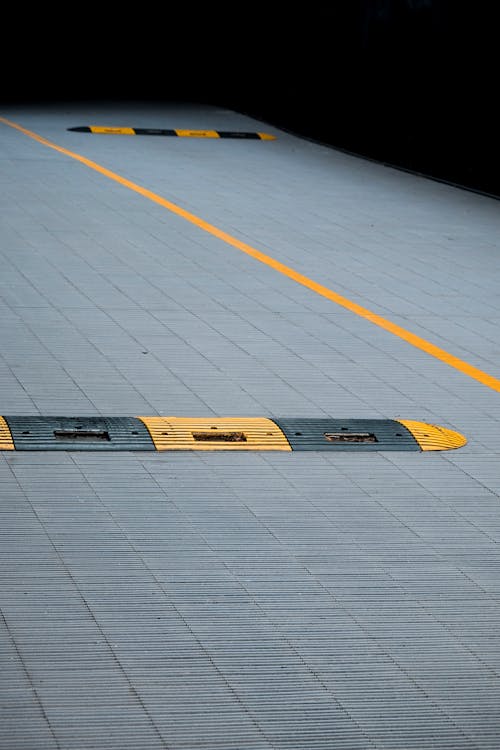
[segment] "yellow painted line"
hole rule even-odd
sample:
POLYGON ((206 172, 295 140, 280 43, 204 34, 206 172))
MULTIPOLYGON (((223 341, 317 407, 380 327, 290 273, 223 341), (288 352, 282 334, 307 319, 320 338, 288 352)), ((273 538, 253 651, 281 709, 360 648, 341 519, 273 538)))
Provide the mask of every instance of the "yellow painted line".
POLYGON ((221 450, 265 450, 292 451, 291 446, 282 431, 272 420, 265 418, 228 417, 224 418, 154 417, 137 417, 146 425, 157 451, 174 450, 202 450, 206 451, 221 450))
POLYGON ((97 134, 110 134, 115 135, 119 134, 130 135, 136 134, 133 128, 125 127, 109 127, 93 126, 89 126, 90 132, 97 134))
POLYGON ((463 446, 467 443, 467 439, 459 433, 450 429, 435 425, 416 421, 399 419, 394 421, 399 422, 409 430, 419 445, 422 451, 455 449, 463 446))
POLYGON ((296 282, 372 323, 457 370, 495 391, 500 392, 500 379, 494 377, 426 340, 309 278, 270 256, 241 241, 213 225, 156 194, 132 182, 88 159, 53 143, 13 122, 0 116, 0 122, 16 129, 44 145, 79 161, 94 170, 178 215, 194 225, 296 282))
POLYGON ((193 130, 179 129, 175 129, 175 133, 179 136, 184 137, 195 137, 214 138, 218 138, 220 137, 218 132, 213 130, 193 130))
POLYGON ((0 418, 0 450, 15 450, 14 444, 10 430, 6 421, 1 415, 0 418))

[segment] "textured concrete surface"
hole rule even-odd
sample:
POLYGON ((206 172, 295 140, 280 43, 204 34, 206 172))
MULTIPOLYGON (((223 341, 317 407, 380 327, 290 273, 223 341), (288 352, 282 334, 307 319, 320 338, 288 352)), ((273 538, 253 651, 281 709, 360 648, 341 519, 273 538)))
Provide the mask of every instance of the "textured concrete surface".
POLYGON ((182 105, 88 103, 13 107, 0 113, 0 182, 0 415, 130 415, 312 417, 411 419, 442 425, 466 435, 468 444, 454 451, 345 453, 295 452, 0 452, 0 634, 1 654, 0 747, 4 750, 334 750, 497 750, 500 745, 500 393, 249 255, 207 229, 207 224, 422 338, 495 379, 500 378, 500 205, 498 201, 344 154, 223 109, 182 105), (95 135, 67 131, 81 125, 265 131, 278 135, 275 141, 95 135), (198 224, 155 200, 154 195, 199 219, 198 224))

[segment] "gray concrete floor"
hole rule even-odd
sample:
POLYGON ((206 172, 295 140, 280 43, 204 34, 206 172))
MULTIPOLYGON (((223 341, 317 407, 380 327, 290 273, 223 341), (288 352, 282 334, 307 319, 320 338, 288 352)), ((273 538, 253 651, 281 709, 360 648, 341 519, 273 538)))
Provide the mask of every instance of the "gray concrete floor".
POLYGON ((418 452, 99 452, 0 451, 0 633, 1 655, 0 747, 4 750, 342 750, 497 750, 500 745, 500 251, 500 203, 493 199, 388 168, 294 136, 231 111, 202 106, 86 103, 10 107, 0 113, 0 415, 236 416, 416 419, 457 430, 469 441, 457 450, 418 452), (73 133, 68 128, 83 125, 269 132, 275 141, 73 133), (305 278, 435 346, 449 357, 442 360, 301 282, 305 278), (296 281, 273 261, 301 275, 296 281))

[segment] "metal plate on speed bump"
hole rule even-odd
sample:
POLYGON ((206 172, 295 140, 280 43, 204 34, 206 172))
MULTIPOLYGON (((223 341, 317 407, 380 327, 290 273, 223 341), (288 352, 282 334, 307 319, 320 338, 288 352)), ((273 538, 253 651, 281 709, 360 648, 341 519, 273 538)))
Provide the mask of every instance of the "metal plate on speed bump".
POLYGON ((288 440, 293 450, 298 451, 310 450, 315 451, 382 451, 394 450, 401 451, 421 451, 420 445, 410 431, 399 422, 385 419, 348 419, 320 418, 316 419, 294 418, 286 419, 274 419, 288 440))
POLYGON ((115 451, 119 450, 142 451, 152 451, 156 450, 150 435, 144 424, 136 417, 66 417, 44 416, 5 416, 4 419, 8 426, 16 450, 86 450, 115 451))

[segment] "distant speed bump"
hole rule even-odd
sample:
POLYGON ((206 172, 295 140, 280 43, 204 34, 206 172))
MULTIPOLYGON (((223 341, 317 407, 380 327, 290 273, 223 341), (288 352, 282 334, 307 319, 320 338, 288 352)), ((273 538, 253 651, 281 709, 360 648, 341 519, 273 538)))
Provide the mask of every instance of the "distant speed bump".
POLYGON ((258 132, 202 130, 176 129, 137 128, 127 127, 79 126, 66 129, 69 131, 99 134, 120 135, 146 135, 169 136, 205 138, 275 140, 276 136, 266 133, 258 132))
POLYGON ((203 417, 197 418, 168 416, 134 417, 0 416, 0 450, 35 451, 45 450, 174 451, 252 450, 257 451, 430 451, 456 449, 466 444, 466 438, 459 433, 440 426, 409 420, 313 418, 293 418, 273 419, 258 417, 203 417))

